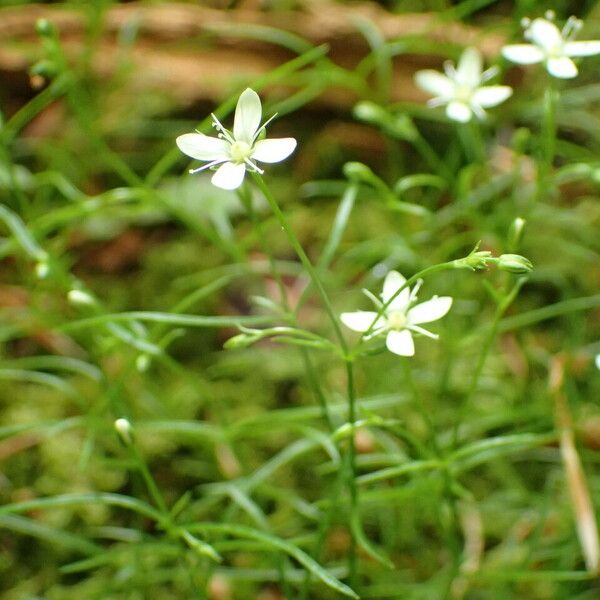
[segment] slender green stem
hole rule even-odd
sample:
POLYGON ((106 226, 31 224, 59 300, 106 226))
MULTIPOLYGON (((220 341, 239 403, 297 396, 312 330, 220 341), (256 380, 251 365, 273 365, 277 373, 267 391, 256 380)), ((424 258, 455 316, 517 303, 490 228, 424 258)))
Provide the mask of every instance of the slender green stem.
MULTIPOLYGON (((315 269, 280 208, 276 200, 260 175, 253 172, 254 179, 269 203, 273 212, 279 221, 291 244, 311 279, 321 298, 332 324, 345 358, 349 412, 347 417, 352 428, 356 421, 356 401, 352 360, 348 357, 348 348, 341 329, 340 324, 329 298, 315 269)), ((349 444, 349 449, 346 459, 346 467, 347 483, 351 509, 350 521, 360 528, 360 520, 358 510, 358 492, 356 484, 356 452, 354 436, 352 434, 349 444)), ((349 568, 351 585, 355 585, 357 578, 357 571, 356 534, 353 532, 349 557, 349 568)))
POLYGON ((287 237, 311 279, 322 300, 324 306, 333 326, 337 338, 344 352, 347 352, 347 344, 341 330, 340 324, 326 291, 317 273, 315 268, 305 252, 273 195, 260 175, 256 173, 251 173, 259 188, 264 195, 278 220, 287 237))
POLYGON ((128 447, 137 467, 141 474, 148 489, 148 491, 154 502, 163 515, 168 516, 168 511, 166 503, 144 459, 135 444, 131 442, 128 447))
POLYGON ((452 174, 445 163, 441 159, 432 147, 420 133, 416 138, 411 141, 413 145, 430 168, 439 174, 440 174, 448 181, 452 181, 452 174))
POLYGON ((263 225, 254 209, 251 192, 248 186, 244 185, 239 191, 239 197, 243 204, 258 235, 261 246, 268 259, 270 271, 276 283, 279 293, 281 303, 286 313, 290 312, 289 302, 285 285, 282 278, 273 255, 265 241, 266 239, 263 225))
POLYGON ((463 146, 467 158, 471 163, 483 164, 485 161, 486 153, 485 146, 479 122, 473 116, 467 123, 457 123, 458 134, 463 146))
POLYGON ((521 288, 526 281, 526 278, 520 278, 498 303, 491 326, 481 348, 469 387, 461 403, 459 414, 455 422, 453 434, 453 446, 455 449, 458 443, 459 429, 460 425, 464 420, 471 405, 471 401, 473 396, 477 390, 482 371, 497 334, 501 319, 516 297, 521 288))
MULTIPOLYGON (((296 312, 291 311, 287 294, 286 288, 274 257, 269 246, 265 242, 266 238, 263 225, 254 209, 250 190, 245 185, 240 192, 240 197, 257 232, 263 251, 267 256, 271 273, 277 284, 283 308, 289 317, 293 326, 298 326, 296 318, 296 312)), ((300 352, 310 387, 321 409, 323 417, 330 431, 333 431, 334 427, 325 395, 323 391, 308 352, 306 348, 300 347, 300 352)))
POLYGON ((552 83, 550 82, 545 92, 544 99, 544 118, 542 134, 541 152, 547 171, 551 169, 553 162, 555 153, 557 129, 556 112, 558 97, 558 92, 553 87, 552 83))
POLYGON ((553 86, 552 81, 549 82, 544 95, 544 110, 539 151, 540 160, 538 164, 536 200, 541 200, 548 191, 548 179, 552 171, 556 148, 557 125, 556 118, 556 112, 558 97, 558 93, 553 86))
MULTIPOLYGON (((358 490, 356 482, 357 475, 355 435, 354 429, 352 429, 352 434, 349 441, 349 450, 346 456, 346 469, 347 483, 350 500, 350 523, 360 530, 362 530, 358 501, 358 490)), ((346 359, 345 363, 347 379, 348 409, 348 420, 353 428, 357 418, 356 409, 356 397, 354 381, 354 366, 352 361, 346 359)), ((350 551, 348 555, 350 582, 351 587, 356 589, 357 581, 357 554, 356 549, 357 533, 352 531, 350 551)))

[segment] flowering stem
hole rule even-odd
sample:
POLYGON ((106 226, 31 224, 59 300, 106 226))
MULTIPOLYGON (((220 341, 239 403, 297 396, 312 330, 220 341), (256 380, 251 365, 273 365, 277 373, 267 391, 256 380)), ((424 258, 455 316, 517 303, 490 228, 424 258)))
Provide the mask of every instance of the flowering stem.
POLYGON ((136 445, 133 443, 128 445, 128 448, 143 478, 149 493, 154 502, 164 516, 168 517, 168 510, 165 501, 145 461, 138 449, 136 445))
POLYGON ((447 166, 440 158, 433 148, 421 134, 418 131, 416 137, 410 141, 431 169, 442 175, 447 181, 451 181, 453 179, 453 175, 450 171, 447 166))
POLYGON ((544 183, 552 167, 555 153, 557 128, 556 117, 556 110, 558 93, 553 87, 552 82, 549 83, 544 96, 544 118, 541 143, 541 153, 543 161, 538 184, 540 188, 545 189, 544 183))
MULTIPOLYGON (((275 198, 261 176, 256 173, 251 173, 253 178, 266 199, 299 258, 310 277, 321 298, 333 326, 345 359, 347 382, 348 404, 348 421, 353 429, 356 419, 356 402, 352 359, 348 356, 348 347, 343 335, 339 322, 327 293, 315 269, 280 208, 275 198)), ((349 439, 349 451, 346 456, 345 465, 350 503, 350 523, 359 524, 358 501, 358 492, 356 484, 356 451, 354 439, 354 434, 349 439)), ((354 586, 357 579, 356 534, 353 532, 349 556, 350 583, 354 586)))
POLYGON ((527 279, 524 277, 520 277, 511 289, 498 302, 493 321, 485 339, 474 370, 470 385, 461 404, 459 412, 459 416, 456 420, 453 435, 453 447, 456 448, 458 444, 459 428, 461 423, 465 422, 465 417, 467 412, 470 407, 472 398, 477 389, 483 368, 498 331, 500 321, 507 310, 515 299, 527 279))
POLYGON ((263 251, 267 256, 271 273, 276 283, 279 293, 282 306, 287 313, 290 309, 286 291, 281 275, 277 267, 276 262, 268 246, 264 243, 265 237, 261 221, 258 218, 253 206, 251 194, 248 187, 245 185, 239 190, 238 194, 258 235, 263 251))
POLYGON ((466 123, 462 123, 458 124, 458 133, 462 143, 467 159, 474 163, 484 163, 486 154, 485 147, 480 127, 475 117, 473 117, 466 123))
MULTIPOLYGON (((247 186, 243 186, 239 193, 240 198, 245 207, 252 222, 257 232, 263 251, 267 256, 271 273, 276 282, 279 292, 282 306, 287 314, 288 314, 293 326, 297 326, 296 314, 291 311, 285 286, 273 255, 269 247, 265 242, 266 238, 262 224, 255 211, 253 205, 250 191, 247 186)), ((334 428, 328 406, 327 401, 315 372, 312 362, 306 348, 301 347, 300 352, 305 368, 309 384, 318 402, 322 412, 323 417, 330 430, 334 428)))
POLYGON ((252 176, 268 202, 301 262, 309 275, 315 287, 321 298, 327 313, 332 323, 336 336, 343 351, 347 353, 347 345, 341 330, 340 324, 327 293, 322 284, 315 269, 280 208, 276 200, 262 178, 259 173, 251 173, 252 176))

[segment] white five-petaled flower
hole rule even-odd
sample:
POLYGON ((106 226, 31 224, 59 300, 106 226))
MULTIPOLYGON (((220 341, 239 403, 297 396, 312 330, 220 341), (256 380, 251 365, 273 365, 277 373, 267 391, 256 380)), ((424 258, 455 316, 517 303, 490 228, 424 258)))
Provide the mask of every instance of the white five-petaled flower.
POLYGON ((493 107, 501 103, 512 95, 512 87, 503 85, 493 85, 487 86, 481 85, 494 77, 498 71, 497 67, 493 67, 485 71, 482 70, 482 58, 480 53, 476 48, 470 47, 463 52, 456 68, 449 60, 444 65, 445 74, 432 70, 422 70, 417 72, 415 76, 416 84, 424 90, 435 97, 428 102, 428 106, 446 106, 446 114, 450 119, 460 122, 468 122, 474 114, 479 118, 485 118, 485 108, 493 107))
POLYGON ((378 311, 360 311, 341 314, 341 321, 350 329, 365 334, 363 339, 370 339, 375 336, 386 335, 386 346, 391 352, 401 356, 414 356, 413 332, 435 339, 439 337, 419 325, 441 319, 449 310, 452 304, 452 297, 435 297, 416 305, 417 294, 422 282, 420 279, 411 291, 408 286, 403 288, 407 281, 398 271, 390 271, 385 278, 381 298, 383 302, 370 293, 365 291, 370 299, 374 302, 378 311))
POLYGON ((577 77, 578 69, 571 58, 576 57, 592 56, 600 53, 600 41, 572 41, 583 25, 582 21, 574 17, 568 18, 561 32, 553 22, 554 14, 550 11, 546 14, 546 18, 537 18, 532 21, 524 18, 523 25, 525 26, 524 37, 533 43, 527 44, 516 44, 505 46, 502 50, 503 56, 512 62, 523 65, 530 64, 543 63, 550 74, 557 78, 567 79, 577 77))
POLYGON ((193 158, 209 163, 189 172, 194 173, 213 167, 218 167, 211 180, 215 186, 228 190, 236 189, 242 184, 246 170, 259 173, 264 173, 255 162, 274 163, 282 161, 292 153, 296 146, 296 140, 292 138, 258 139, 267 124, 273 117, 261 125, 262 111, 261 102, 257 93, 248 87, 239 97, 235 112, 233 132, 227 130, 213 113, 213 125, 219 133, 217 138, 198 133, 190 133, 179 136, 176 141, 180 151, 193 158))

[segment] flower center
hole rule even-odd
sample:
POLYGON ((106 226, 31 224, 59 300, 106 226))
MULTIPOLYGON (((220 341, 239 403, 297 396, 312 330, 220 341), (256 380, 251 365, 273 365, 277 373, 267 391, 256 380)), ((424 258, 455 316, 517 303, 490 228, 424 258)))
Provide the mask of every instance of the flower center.
POLYGON ((473 89, 469 86, 464 85, 460 85, 456 88, 455 95, 455 99, 468 104, 473 94, 473 89))
POLYGON ((404 329, 407 320, 404 312, 399 310, 395 310, 388 313, 387 318, 387 324, 390 329, 399 331, 404 329))
POLYGON ((564 48, 562 43, 558 43, 556 44, 555 44, 547 50, 547 54, 549 58, 561 58, 564 54, 564 48))
POLYGON ((243 163, 246 159, 251 157, 252 151, 252 147, 247 143, 243 141, 236 141, 231 144, 229 151, 230 156, 233 162, 238 163, 243 163))

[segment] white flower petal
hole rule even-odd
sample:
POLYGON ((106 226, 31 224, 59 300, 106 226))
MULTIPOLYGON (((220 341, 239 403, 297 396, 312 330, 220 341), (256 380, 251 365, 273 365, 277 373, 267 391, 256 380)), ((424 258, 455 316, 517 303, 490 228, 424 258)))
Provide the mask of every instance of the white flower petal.
POLYGON ((578 69, 572 60, 565 56, 564 57, 552 58, 548 59, 546 63, 546 68, 551 75, 557 78, 568 79, 576 77, 578 73, 578 69))
POLYGON ((459 85, 471 88, 475 88, 481 83, 482 71, 482 58, 480 53, 475 47, 466 48, 460 57, 456 72, 456 81, 459 85))
POLYGON ((547 51, 553 50, 562 45, 563 39, 560 31, 555 24, 545 19, 539 18, 535 18, 525 33, 526 37, 541 48, 547 51))
POLYGON ((409 324, 418 324, 431 322, 439 319, 446 315, 452 305, 453 299, 450 297, 439 297, 435 296, 429 300, 415 306, 408 311, 407 320, 409 324))
POLYGON ((497 105, 503 102, 512 95, 513 89, 510 86, 496 85, 492 86, 487 86, 476 89, 472 97, 473 102, 484 108, 489 108, 497 105))
POLYGON ((228 160, 228 143, 224 140, 208 136, 198 133, 189 133, 177 137, 176 142, 180 150, 185 154, 195 159, 205 161, 224 160, 228 160))
POLYGON ((393 330, 388 332, 386 339, 386 346, 390 352, 402 356, 413 356, 415 352, 413 338, 409 330, 404 329, 400 331, 393 330))
POLYGON ((571 57, 575 57, 592 56, 600 53, 600 41, 576 41, 574 42, 567 42, 564 46, 564 55, 571 57))
POLYGON ((503 47, 501 52, 504 58, 514 63, 524 65, 535 64, 543 61, 545 56, 543 51, 539 48, 531 44, 515 44, 503 47))
MULTIPOLYGON (((386 274, 383 287, 382 296, 383 303, 387 304, 397 291, 406 283, 406 279, 398 272, 392 270, 386 274)), ((385 311, 397 310, 404 311, 408 304, 410 299, 410 288, 407 286, 393 299, 385 311)))
POLYGON ((472 111, 470 107, 466 103, 458 101, 453 101, 448 104, 446 109, 446 113, 449 118, 455 121, 462 122, 467 122, 471 119, 472 115, 472 111))
POLYGON ((295 150, 297 142, 294 138, 275 138, 273 139, 264 139, 255 143, 252 154, 252 158, 261 162, 270 163, 274 163, 279 162, 285 159, 295 150))
POLYGON ((245 173, 245 165, 228 162, 219 167, 211 179, 212 184, 223 189, 230 190, 238 188, 242 183, 245 173))
POLYGON ((249 144, 253 142, 254 136, 259 128, 262 115, 262 110, 260 98, 254 90, 247 88, 240 96, 236 107, 233 132, 235 140, 239 141, 243 141, 249 144))
POLYGON ((363 333, 369 330, 369 329, 374 330, 381 326, 384 322, 381 317, 378 318, 374 325, 373 324, 378 314, 377 312, 369 311, 355 311, 357 312, 342 313, 340 316, 342 323, 352 330, 363 333))
POLYGON ((434 70, 420 70, 415 75, 415 83, 423 90, 434 96, 444 98, 449 98, 454 95, 455 85, 448 77, 434 70))

